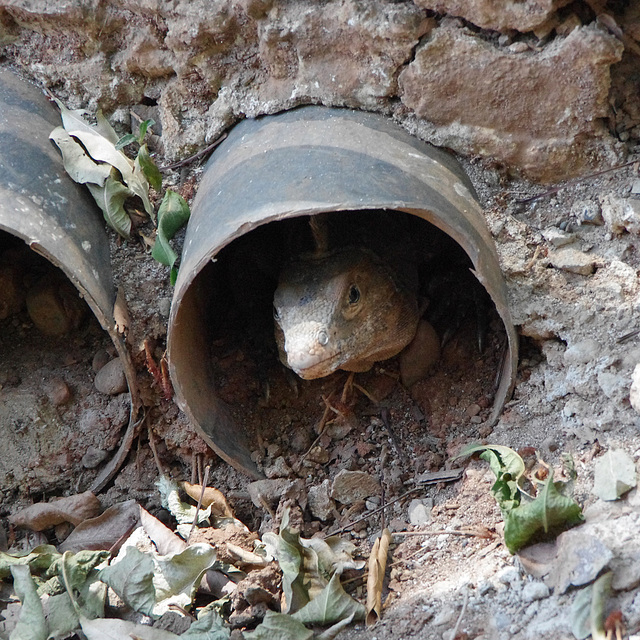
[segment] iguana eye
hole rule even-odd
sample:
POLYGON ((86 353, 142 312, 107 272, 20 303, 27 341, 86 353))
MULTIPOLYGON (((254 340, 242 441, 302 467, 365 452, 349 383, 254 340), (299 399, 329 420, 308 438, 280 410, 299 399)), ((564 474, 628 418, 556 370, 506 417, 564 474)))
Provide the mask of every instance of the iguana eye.
POLYGON ((274 305, 273 310, 273 317, 275 321, 279 323, 280 319, 280 315, 276 307, 274 305))
POLYGON ((355 285, 352 285, 349 291, 349 296, 348 298, 349 304, 356 304, 360 299, 360 292, 359 288, 355 285))

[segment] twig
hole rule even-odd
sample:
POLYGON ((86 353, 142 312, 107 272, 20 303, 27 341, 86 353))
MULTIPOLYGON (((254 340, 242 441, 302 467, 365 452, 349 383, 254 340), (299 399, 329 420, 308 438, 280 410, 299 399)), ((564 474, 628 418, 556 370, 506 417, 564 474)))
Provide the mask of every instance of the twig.
POLYGON ((624 335, 617 339, 617 344, 621 344, 632 338, 636 337, 640 333, 640 329, 636 329, 624 335))
POLYGON ((326 537, 343 533, 350 529, 361 521, 367 519, 390 506, 391 505, 403 499, 409 495, 417 491, 423 489, 421 485, 409 490, 400 496, 390 501, 371 511, 369 511, 362 516, 341 528, 326 535, 326 537))
POLYGON ((386 407, 382 407, 380 415, 383 424, 394 448, 396 452, 403 464, 407 465, 409 461, 397 438, 395 433, 392 428, 389 419, 389 409, 386 407))
POLYGON ((208 154, 223 141, 227 138, 228 134, 225 132, 211 144, 204 149, 189 157, 180 161, 159 168, 159 171, 164 172, 180 168, 208 154))
POLYGON ((485 539, 491 539, 493 535, 485 535, 479 532, 475 532, 470 530, 463 530, 441 529, 443 530, 421 531, 395 532, 394 531, 393 536, 407 536, 430 535, 439 535, 446 534, 462 536, 477 537, 485 539))
POLYGON ((150 423, 147 423, 148 431, 148 438, 151 450, 158 469, 159 473, 162 477, 166 477, 165 472, 160 460, 156 447, 152 429, 150 423))
POLYGON ((630 166, 639 161, 637 159, 624 164, 590 174, 571 180, 564 184, 553 188, 542 193, 527 198, 517 199, 514 201, 519 204, 525 204, 554 194, 565 188, 570 187, 592 178, 614 171, 630 166))
POLYGON ((204 494, 206 488, 208 483, 210 469, 210 465, 205 466, 204 479, 201 485, 201 491, 199 499, 197 504, 193 522, 188 537, 187 535, 186 543, 189 544, 189 541, 198 521, 199 512, 201 507, 204 494))
POLYGON ((465 589, 465 596, 463 604, 462 609, 458 618, 452 634, 452 638, 455 639, 460 625, 468 604, 469 597, 469 593, 468 589, 465 589))

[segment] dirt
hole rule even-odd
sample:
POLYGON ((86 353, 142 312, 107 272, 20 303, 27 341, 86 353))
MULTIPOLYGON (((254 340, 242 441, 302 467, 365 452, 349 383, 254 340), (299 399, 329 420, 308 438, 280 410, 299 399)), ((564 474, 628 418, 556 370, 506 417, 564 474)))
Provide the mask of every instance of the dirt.
MULTIPOLYGON (((211 341, 211 356, 220 381, 219 395, 230 404, 237 420, 252 436, 253 458, 269 476, 302 477, 307 490, 335 477, 340 469, 368 471, 385 491, 353 506, 341 506, 322 521, 297 501, 299 521, 305 535, 334 532, 386 501, 392 505, 342 533, 356 542, 363 558, 383 525, 395 532, 382 621, 369 630, 358 624, 343 632, 343 637, 384 640, 407 638, 571 638, 570 613, 576 589, 561 593, 529 575, 501 541, 501 513, 489 492, 494 478, 484 462, 452 460, 464 445, 478 441, 536 450, 559 474, 569 456, 577 473, 573 495, 589 514, 600 510, 614 536, 623 513, 638 518, 639 501, 635 489, 617 506, 604 504, 592 493, 594 464, 604 451, 619 447, 639 461, 638 417, 628 400, 631 374, 640 357, 640 339, 636 334, 640 306, 638 228, 629 223, 628 229, 583 212, 611 211, 613 198, 639 200, 638 169, 634 165, 579 182, 530 203, 516 201, 543 192, 546 188, 519 179, 487 162, 460 158, 478 192, 504 271, 513 317, 522 337, 517 386, 495 428, 483 424, 493 397, 504 334, 491 312, 486 347, 478 351, 475 319, 468 315, 446 346, 431 375, 408 391, 398 381, 398 359, 377 365, 371 372, 359 374, 343 396, 347 375, 341 372, 317 381, 301 381, 280 364, 267 322, 249 338, 229 331, 211 341), (461 480, 424 486, 416 482, 421 474, 459 466, 465 469, 461 480), (587 258, 587 273, 571 272, 553 242, 564 242, 587 258), (428 523, 409 525, 408 506, 413 499, 423 500, 429 513, 428 523)), ((1 324, 0 421, 5 436, 2 517, 29 502, 84 490, 99 471, 82 463, 87 450, 113 453, 128 415, 127 395, 105 396, 93 388, 93 357, 104 351, 115 354, 108 338, 90 316, 64 340, 42 338, 23 311, 1 324), (54 407, 50 386, 61 378, 71 390, 70 402, 54 407)), ((273 529, 281 512, 276 503, 268 509, 254 507, 247 491, 249 480, 211 453, 152 376, 143 350, 146 339, 156 363, 163 357, 171 292, 167 269, 154 261, 141 241, 122 242, 110 231, 114 279, 123 290, 131 316, 129 340, 147 417, 123 469, 100 497, 104 507, 132 497, 155 514, 161 512, 154 484, 159 473, 148 442, 151 436, 164 471, 180 479, 195 479, 206 464, 212 465, 208 482, 226 493, 238 515, 253 532, 273 529)), ((630 635, 640 633, 639 580, 613 595, 608 607, 621 609, 630 635)), ((203 169, 196 164, 169 173, 167 183, 191 199, 203 169)), ((626 561, 640 573, 640 558, 630 550, 626 561)), ((137 231, 150 236, 154 228, 147 220, 137 231)), ((631 140, 627 146, 632 160, 639 150, 631 140)), ((363 586, 356 581, 353 594, 363 597, 363 586)), ((173 243, 180 252, 183 233, 173 243)))

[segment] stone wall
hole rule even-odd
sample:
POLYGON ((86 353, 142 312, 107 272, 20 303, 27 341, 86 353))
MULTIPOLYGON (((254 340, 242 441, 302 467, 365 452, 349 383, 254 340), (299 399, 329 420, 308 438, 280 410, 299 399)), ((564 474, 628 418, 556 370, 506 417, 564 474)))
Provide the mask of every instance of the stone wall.
POLYGON ((0 0, 0 49, 3 63, 20 69, 73 107, 100 108, 128 128, 130 108, 155 117, 162 129, 162 150, 168 159, 177 159, 200 149, 236 121, 311 103, 379 111, 393 116, 418 136, 467 156, 481 156, 539 181, 555 181, 620 162, 627 150, 621 139, 635 144, 640 135, 637 100, 640 83, 640 11, 633 6, 615 13, 603 2, 572 2, 565 0, 522 0, 497 3, 493 0, 215 0, 0 0))

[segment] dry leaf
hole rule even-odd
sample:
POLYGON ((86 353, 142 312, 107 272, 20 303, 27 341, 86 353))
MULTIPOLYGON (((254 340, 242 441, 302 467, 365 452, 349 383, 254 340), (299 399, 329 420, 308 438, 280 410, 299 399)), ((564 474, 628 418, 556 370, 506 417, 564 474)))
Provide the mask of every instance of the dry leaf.
POLYGON ((38 503, 24 509, 10 516, 9 520, 14 526, 23 527, 36 531, 42 531, 62 523, 68 522, 74 525, 78 525, 85 520, 94 517, 100 513, 102 509, 100 502, 90 490, 83 493, 53 500, 47 503, 38 503))
POLYGON ((377 538, 372 549, 369 560, 367 586, 366 619, 366 625, 370 626, 375 624, 381 616, 382 602, 382 591, 387 559, 388 551, 391 540, 391 534, 388 529, 384 529, 381 536, 377 538))
POLYGON ((99 516, 84 521, 72 532, 60 546, 60 552, 70 551, 76 552, 82 549, 97 550, 111 550, 128 531, 132 531, 138 524, 140 519, 140 508, 134 499, 111 506, 99 516))
POLYGON ((131 323, 130 316, 123 288, 119 286, 113 311, 115 323, 115 330, 122 335, 126 337, 131 323))
POLYGON ((199 502, 201 494, 202 498, 201 508, 206 509, 211 505, 211 514, 215 516, 235 518, 234 514, 223 493, 217 489, 212 487, 206 487, 203 495, 202 492, 202 486, 184 481, 179 483, 179 486, 194 500, 199 502))

